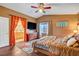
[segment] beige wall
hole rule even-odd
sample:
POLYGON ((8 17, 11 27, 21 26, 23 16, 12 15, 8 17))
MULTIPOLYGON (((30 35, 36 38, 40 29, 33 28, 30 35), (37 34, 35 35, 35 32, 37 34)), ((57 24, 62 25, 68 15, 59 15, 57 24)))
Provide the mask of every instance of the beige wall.
POLYGON ((76 26, 77 22, 77 19, 78 21, 77 15, 72 15, 74 14, 70 15, 53 15, 47 16, 43 16, 37 19, 37 23, 44 22, 44 21, 48 21, 49 23, 49 35, 56 35, 58 37, 63 37, 69 34, 70 33, 72 33, 74 29, 75 29, 77 25, 76 26), (59 21, 64 21, 64 20, 68 21, 69 24, 67 28, 65 28, 61 29, 56 26, 56 23, 59 21))
POLYGON ((26 18, 27 20, 28 21, 36 23, 36 22, 35 18, 31 17, 27 15, 25 15, 21 13, 7 8, 0 6, 0 16, 7 17, 8 17, 9 19, 10 15, 14 15, 26 18))

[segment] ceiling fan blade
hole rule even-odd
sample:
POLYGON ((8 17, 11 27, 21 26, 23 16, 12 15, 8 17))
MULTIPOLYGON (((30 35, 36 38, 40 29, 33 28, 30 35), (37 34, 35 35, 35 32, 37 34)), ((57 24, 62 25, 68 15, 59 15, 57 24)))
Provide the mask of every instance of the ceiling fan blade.
POLYGON ((33 8, 37 8, 39 7, 33 6, 30 7, 33 8))
POLYGON ((51 9, 51 7, 44 7, 44 9, 51 9))
POLYGON ((37 13, 39 11, 37 10, 34 12, 37 13))
POLYGON ((46 11, 43 11, 43 13, 46 13, 46 11))

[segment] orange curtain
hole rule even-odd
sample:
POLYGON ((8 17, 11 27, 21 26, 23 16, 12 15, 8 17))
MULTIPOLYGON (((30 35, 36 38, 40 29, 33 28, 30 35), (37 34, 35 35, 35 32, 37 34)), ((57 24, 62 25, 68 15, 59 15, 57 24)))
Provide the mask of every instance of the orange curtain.
POLYGON ((19 17, 15 16, 11 16, 11 20, 10 27, 10 47, 13 47, 15 44, 15 36, 14 32, 19 20, 19 17))
POLYGON ((20 19, 22 23, 23 28, 24 26, 24 41, 27 41, 26 30, 27 29, 26 22, 26 18, 20 18, 20 19))

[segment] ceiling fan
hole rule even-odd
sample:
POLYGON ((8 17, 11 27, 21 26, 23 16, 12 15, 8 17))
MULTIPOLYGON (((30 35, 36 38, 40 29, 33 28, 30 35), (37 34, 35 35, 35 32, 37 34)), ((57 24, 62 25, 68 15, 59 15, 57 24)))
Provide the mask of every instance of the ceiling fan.
POLYGON ((48 9, 51 9, 51 6, 47 6, 47 8, 44 3, 39 3, 38 6, 31 6, 31 8, 35 8, 39 9, 34 12, 36 13, 38 12, 45 13, 47 12, 44 10, 48 9))

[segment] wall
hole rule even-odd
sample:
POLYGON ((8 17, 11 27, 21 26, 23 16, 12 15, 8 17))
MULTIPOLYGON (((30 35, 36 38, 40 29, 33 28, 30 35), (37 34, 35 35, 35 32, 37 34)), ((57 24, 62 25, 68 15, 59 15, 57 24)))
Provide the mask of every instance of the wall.
POLYGON ((36 22, 35 18, 31 17, 27 15, 25 15, 19 12, 6 8, 2 6, 0 6, 0 16, 7 17, 8 17, 9 19, 10 15, 14 15, 26 18, 27 20, 28 21, 36 23, 36 22))
POLYGON ((74 30, 75 28, 76 30, 77 22, 77 15, 57 15, 53 17, 52 18, 53 31, 53 35, 55 35, 59 37, 63 37, 73 32, 74 30), (69 26, 66 28, 61 29, 56 26, 56 22, 61 21, 62 21, 65 20, 69 22, 69 26))
POLYGON ((44 21, 48 21, 49 23, 49 35, 56 35, 58 37, 63 37, 69 34, 70 33, 72 33, 74 29, 75 29, 77 25, 76 26, 77 22, 78 18, 77 19, 77 14, 73 14, 69 15, 55 15, 43 16, 37 19, 37 23, 44 22, 44 21), (64 21, 64 20, 68 21, 69 24, 67 28, 65 28, 61 29, 56 26, 56 23, 59 21, 64 21))

